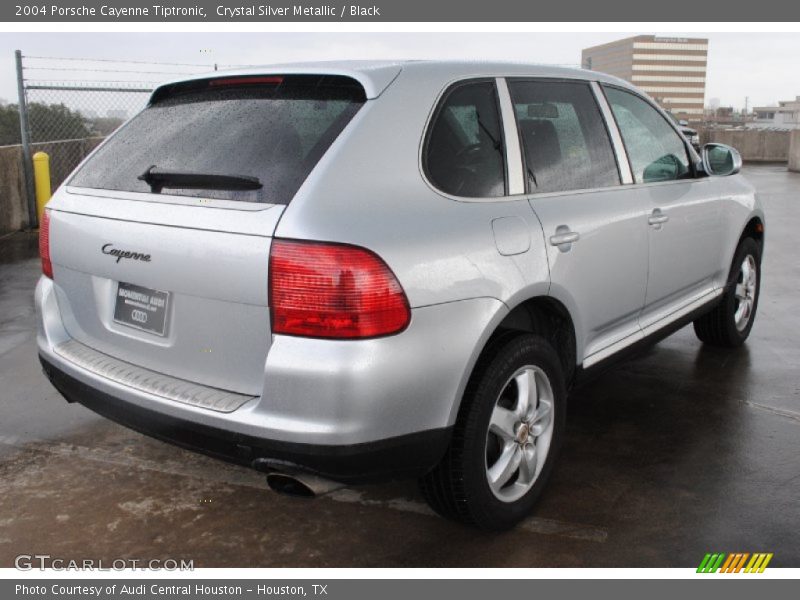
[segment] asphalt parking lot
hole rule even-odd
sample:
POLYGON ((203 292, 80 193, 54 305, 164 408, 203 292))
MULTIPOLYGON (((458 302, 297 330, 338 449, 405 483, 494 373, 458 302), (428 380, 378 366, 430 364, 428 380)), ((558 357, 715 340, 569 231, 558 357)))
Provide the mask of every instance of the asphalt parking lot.
POLYGON ((706 552, 774 552, 772 566, 800 566, 800 243, 800 174, 787 172, 784 166, 766 165, 744 169, 761 194, 768 215, 760 310, 749 342, 732 352, 702 346, 689 326, 633 360, 624 363, 571 394, 566 443, 551 483, 535 513, 517 529, 503 534, 485 534, 438 518, 425 506, 413 481, 343 489, 313 500, 282 497, 266 489, 263 475, 154 441, 65 402, 42 375, 36 355, 33 289, 39 274, 35 234, 18 233, 0 239, 0 567, 12 567, 15 555, 40 553, 71 559, 193 559, 196 567, 262 566, 445 567, 696 566, 706 552))

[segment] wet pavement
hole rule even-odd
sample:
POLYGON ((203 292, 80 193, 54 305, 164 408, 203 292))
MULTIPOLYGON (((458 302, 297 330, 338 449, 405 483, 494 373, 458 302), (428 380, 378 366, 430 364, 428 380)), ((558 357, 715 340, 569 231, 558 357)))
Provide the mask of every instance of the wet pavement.
POLYGON ((102 419, 79 405, 68 405, 42 376, 36 356, 33 289, 39 273, 35 235, 22 233, 0 238, 0 567, 12 567, 15 555, 42 553, 69 559, 193 559, 196 567, 391 566, 545 567, 550 566, 696 566, 706 552, 774 552, 772 566, 800 566, 800 314, 800 244, 800 174, 787 173, 785 167, 768 165, 744 169, 761 194, 767 211, 767 239, 759 313, 749 342, 740 350, 726 351, 702 346, 689 326, 638 357, 617 367, 571 394, 565 446, 549 486, 534 514, 513 532, 489 535, 437 518, 428 510, 412 482, 349 488, 312 500, 285 498, 266 489, 263 475, 160 443, 102 419))

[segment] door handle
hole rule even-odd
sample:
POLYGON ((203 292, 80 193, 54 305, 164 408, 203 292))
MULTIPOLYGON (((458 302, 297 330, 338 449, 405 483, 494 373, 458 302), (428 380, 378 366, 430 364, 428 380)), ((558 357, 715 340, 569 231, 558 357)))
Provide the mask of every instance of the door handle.
POLYGON ((556 232, 549 239, 551 245, 556 246, 563 252, 570 251, 572 243, 577 242, 580 238, 580 233, 571 231, 567 225, 561 225, 556 228, 556 232))
POLYGON ((663 213, 660 209, 655 208, 648 219, 648 223, 652 226, 654 226, 659 229, 661 225, 669 221, 669 216, 663 213))

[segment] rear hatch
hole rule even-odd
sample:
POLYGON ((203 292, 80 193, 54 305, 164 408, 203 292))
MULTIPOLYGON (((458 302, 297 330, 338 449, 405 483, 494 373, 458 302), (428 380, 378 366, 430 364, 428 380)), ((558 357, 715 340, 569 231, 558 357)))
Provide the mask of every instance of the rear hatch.
POLYGON ((310 172, 365 101, 363 87, 348 77, 305 75, 252 75, 198 80, 168 85, 156 91, 149 106, 100 147, 50 202, 50 249, 59 306, 68 334, 79 342, 118 359, 162 373, 217 388, 258 396, 262 390, 264 365, 271 338, 268 305, 268 261, 271 239, 283 211, 310 172))

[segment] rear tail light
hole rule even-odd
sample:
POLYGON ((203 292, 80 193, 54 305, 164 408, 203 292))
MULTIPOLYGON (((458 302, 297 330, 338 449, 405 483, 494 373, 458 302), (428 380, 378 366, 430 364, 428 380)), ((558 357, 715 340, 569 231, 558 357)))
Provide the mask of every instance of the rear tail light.
POLYGON ((350 245, 274 239, 271 246, 269 272, 269 293, 273 333, 310 337, 342 339, 366 338, 390 335, 402 331, 410 322, 410 309, 405 293, 394 275, 381 258, 366 249, 350 245))
POLYGON ((39 250, 41 261, 42 273, 46 276, 52 279, 53 275, 52 265, 50 257, 50 224, 49 211, 45 210, 42 215, 39 231, 39 250))

